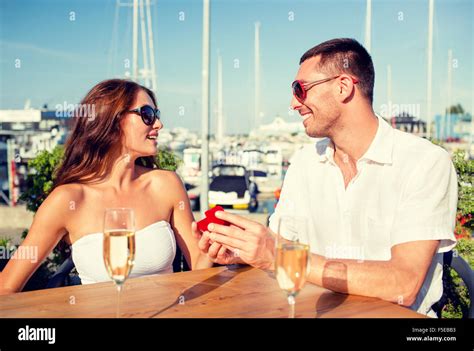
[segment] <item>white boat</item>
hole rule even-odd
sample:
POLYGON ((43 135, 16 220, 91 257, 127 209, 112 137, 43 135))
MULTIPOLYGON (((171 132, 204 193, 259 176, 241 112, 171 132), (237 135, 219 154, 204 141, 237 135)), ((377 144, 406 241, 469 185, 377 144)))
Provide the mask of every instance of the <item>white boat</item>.
POLYGON ((225 209, 243 210, 256 211, 258 207, 255 190, 255 185, 250 181, 248 172, 242 165, 222 165, 213 167, 213 179, 209 186, 209 207, 221 206, 225 209))

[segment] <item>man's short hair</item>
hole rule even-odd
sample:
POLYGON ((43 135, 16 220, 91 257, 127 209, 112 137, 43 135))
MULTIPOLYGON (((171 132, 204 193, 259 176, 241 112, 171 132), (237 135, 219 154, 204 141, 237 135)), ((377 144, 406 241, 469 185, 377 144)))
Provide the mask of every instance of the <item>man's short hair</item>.
POLYGON ((364 47, 354 39, 346 38, 337 38, 322 43, 308 50, 300 59, 300 65, 308 59, 316 56, 320 56, 320 60, 316 67, 317 70, 332 75, 346 73, 358 79, 358 85, 361 92, 372 104, 373 100, 373 91, 375 74, 372 60, 370 55, 364 47))

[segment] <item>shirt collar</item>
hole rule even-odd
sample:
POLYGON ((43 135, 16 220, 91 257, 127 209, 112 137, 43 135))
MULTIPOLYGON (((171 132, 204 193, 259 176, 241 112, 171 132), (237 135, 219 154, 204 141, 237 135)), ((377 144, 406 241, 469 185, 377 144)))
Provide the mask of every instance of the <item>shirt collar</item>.
POLYGON ((322 138, 316 142, 315 146, 318 159, 320 162, 324 162, 329 160, 332 161, 333 159, 334 151, 334 147, 332 141, 328 138, 322 138))
POLYGON ((377 116, 379 122, 377 131, 375 137, 369 147, 365 154, 361 158, 361 160, 366 159, 379 163, 384 164, 392 164, 393 142, 393 129, 384 119, 379 116, 377 116))
MULTIPOLYGON (((381 117, 377 116, 379 122, 376 134, 366 153, 362 156, 360 160, 369 160, 383 164, 392 164, 393 140, 393 128, 381 117)), ((315 145, 317 155, 319 162, 332 161, 333 163, 334 151, 334 146, 332 141, 328 138, 324 138, 317 141, 315 145)))

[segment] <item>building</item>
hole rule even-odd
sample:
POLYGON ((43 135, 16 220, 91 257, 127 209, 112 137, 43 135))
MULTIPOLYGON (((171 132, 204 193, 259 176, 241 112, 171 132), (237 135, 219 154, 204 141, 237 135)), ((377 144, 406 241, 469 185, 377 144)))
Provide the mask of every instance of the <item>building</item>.
POLYGON ((22 110, 0 110, 0 203, 15 204, 19 193, 24 190, 26 177, 28 173, 28 161, 34 158, 40 152, 45 150, 49 151, 53 150, 56 146, 64 143, 67 135, 67 127, 70 121, 69 115, 52 111, 32 109, 26 109, 22 110))
POLYGON ((425 136, 427 131, 426 122, 425 122, 418 118, 414 117, 409 114, 405 112, 401 112, 399 115, 390 118, 389 121, 393 128, 406 132, 414 134, 421 137, 425 136))
POLYGON ((435 115, 435 135, 436 139, 446 141, 462 141, 469 142, 473 136, 472 115, 468 113, 462 114, 455 114, 435 115))

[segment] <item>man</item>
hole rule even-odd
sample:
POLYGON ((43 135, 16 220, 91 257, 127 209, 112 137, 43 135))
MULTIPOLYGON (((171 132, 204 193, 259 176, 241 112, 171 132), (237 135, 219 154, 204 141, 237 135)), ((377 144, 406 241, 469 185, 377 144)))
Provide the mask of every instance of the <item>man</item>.
POLYGON ((230 227, 212 224, 200 239, 200 248, 219 263, 233 262, 231 251, 238 255, 241 261, 262 269, 272 269, 274 254, 274 236, 279 216, 290 214, 308 217, 312 257, 309 281, 335 291, 379 298, 408 306, 421 313, 436 317, 431 307, 442 295, 442 254, 455 246, 454 228, 457 203, 457 180, 455 171, 448 153, 424 139, 393 129, 381 118, 376 116, 372 108, 374 79, 374 69, 370 54, 354 39, 334 39, 315 46, 303 55, 293 88, 292 108, 301 114, 307 135, 318 138, 316 144, 306 147, 296 153, 286 175, 279 203, 270 221, 270 229, 236 215, 218 212, 218 217, 233 223, 230 227))

